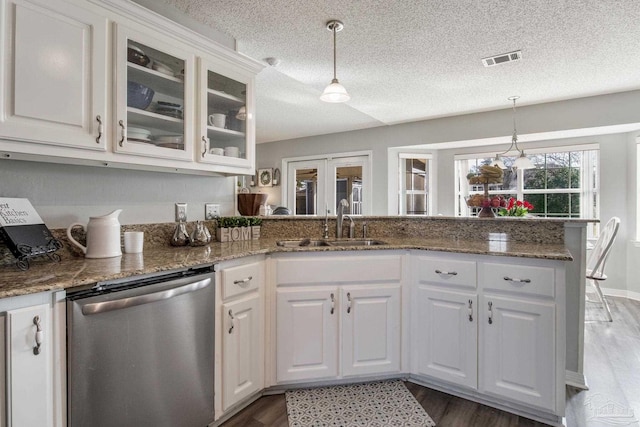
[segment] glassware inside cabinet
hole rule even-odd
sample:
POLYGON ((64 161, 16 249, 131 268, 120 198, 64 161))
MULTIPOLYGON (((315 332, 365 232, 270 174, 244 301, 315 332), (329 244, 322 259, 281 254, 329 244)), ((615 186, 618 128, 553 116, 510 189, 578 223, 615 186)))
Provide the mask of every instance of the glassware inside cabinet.
POLYGON ((136 151, 142 150, 147 151, 151 154, 159 148, 166 149, 185 151, 184 137, 185 129, 184 113, 185 97, 184 79, 185 61, 181 59, 134 40, 128 39, 127 46, 127 128, 126 134, 127 144, 133 144, 137 146, 136 151))
POLYGON ((214 155, 241 158, 246 158, 246 120, 247 116, 246 105, 246 84, 227 77, 209 70, 207 76, 207 136, 210 142, 209 149, 209 154, 214 155))

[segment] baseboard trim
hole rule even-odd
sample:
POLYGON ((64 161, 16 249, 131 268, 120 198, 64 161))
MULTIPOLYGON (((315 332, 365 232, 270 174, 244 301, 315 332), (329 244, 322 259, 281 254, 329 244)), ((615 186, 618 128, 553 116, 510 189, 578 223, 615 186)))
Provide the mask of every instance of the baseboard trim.
POLYGON ((572 371, 566 370, 565 373, 565 381, 566 385, 582 390, 589 390, 585 375, 584 374, 572 371))
POLYGON ((638 301, 640 301, 640 292, 630 291, 611 288, 601 288, 603 294, 607 296, 622 297, 638 301))

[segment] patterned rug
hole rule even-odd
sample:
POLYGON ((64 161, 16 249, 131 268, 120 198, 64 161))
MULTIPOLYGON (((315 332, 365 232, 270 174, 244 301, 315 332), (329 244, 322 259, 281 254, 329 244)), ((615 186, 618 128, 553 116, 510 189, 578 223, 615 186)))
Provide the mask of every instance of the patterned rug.
POLYGON ((429 427, 436 425, 406 387, 402 381, 394 380, 359 384, 292 390, 286 392, 286 399, 289 427, 384 427, 388 426, 429 427))

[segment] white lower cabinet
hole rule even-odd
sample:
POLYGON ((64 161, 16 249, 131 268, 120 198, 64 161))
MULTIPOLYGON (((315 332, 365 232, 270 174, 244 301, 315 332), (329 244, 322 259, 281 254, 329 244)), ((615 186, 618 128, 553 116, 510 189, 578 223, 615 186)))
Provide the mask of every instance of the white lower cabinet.
POLYGON ((261 299, 256 291, 252 296, 223 305, 223 313, 226 313, 227 323, 224 327, 222 341, 224 366, 223 375, 223 410, 228 409, 231 405, 256 392, 262 388, 261 368, 260 364, 262 359, 259 355, 261 350, 259 346, 261 339, 263 323, 260 319, 260 305, 261 299))
POLYGON ((496 263, 489 257, 448 254, 427 256, 413 255, 412 346, 412 373, 428 383, 432 378, 439 384, 459 385, 465 393, 471 392, 509 407, 511 402, 523 405, 535 413, 563 416, 564 412, 564 264, 554 261, 508 258, 502 263, 496 263))
POLYGON ((337 309, 338 287, 305 287, 290 289, 278 289, 276 298, 277 308, 276 324, 277 336, 277 382, 301 380, 310 380, 336 377, 338 373, 338 315, 337 309))
POLYGON ((482 297, 481 307, 486 314, 480 328, 480 334, 482 338, 479 362, 483 373, 480 377, 480 391, 490 394, 542 408, 555 409, 555 377, 556 367, 555 354, 555 304, 548 302, 527 301, 487 294, 482 297))
POLYGON ((264 264, 263 257, 246 260, 238 260, 221 264, 219 277, 221 284, 217 287, 216 294, 217 307, 216 346, 216 419, 235 405, 260 392, 264 387, 264 264))
POLYGON ((342 253, 339 257, 334 254, 300 254, 278 257, 275 262, 276 276, 275 326, 276 352, 276 383, 325 379, 333 379, 400 372, 401 348, 401 255, 376 255, 357 253, 342 253))
POLYGON ((426 375, 453 383, 472 388, 477 388, 477 319, 475 313, 477 298, 476 294, 443 290, 431 287, 419 285, 416 291, 415 305, 417 309, 416 333, 412 342, 415 347, 416 361, 415 372, 421 375, 426 375))
POLYGON ((64 348, 66 339, 60 322, 64 322, 64 312, 59 310, 57 302, 64 305, 64 292, 54 293, 48 292, 0 299, 0 320, 3 350, 0 354, 0 367, 4 368, 0 377, 4 377, 4 385, 0 394, 2 398, 0 405, 0 426, 16 427, 21 426, 39 426, 48 427, 62 425, 66 391, 61 380, 65 367, 60 359, 64 359, 64 348))
POLYGON ((344 287, 341 292, 342 342, 342 376, 366 375, 389 372, 397 372, 400 368, 400 313, 401 289, 400 284, 369 286, 364 287, 352 286, 344 287))

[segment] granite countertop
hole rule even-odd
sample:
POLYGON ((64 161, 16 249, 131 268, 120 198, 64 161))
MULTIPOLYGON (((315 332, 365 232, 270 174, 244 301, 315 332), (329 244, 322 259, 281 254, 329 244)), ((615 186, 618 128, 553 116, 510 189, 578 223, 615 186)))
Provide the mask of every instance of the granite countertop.
POLYGON ((28 271, 22 271, 13 266, 0 266, 0 298, 23 295, 45 291, 68 289, 93 283, 138 275, 179 269, 220 262, 253 255, 283 252, 318 252, 356 250, 414 249, 474 254, 532 258, 567 261, 573 260, 572 256, 563 244, 535 244, 504 240, 465 240, 446 238, 385 238, 381 238, 389 245, 349 247, 318 247, 284 248, 276 246, 277 239, 271 238, 223 243, 214 242, 206 246, 196 247, 181 247, 159 246, 146 247, 143 254, 124 254, 120 257, 100 259, 89 259, 65 255, 59 264, 45 260, 35 260, 28 271))

